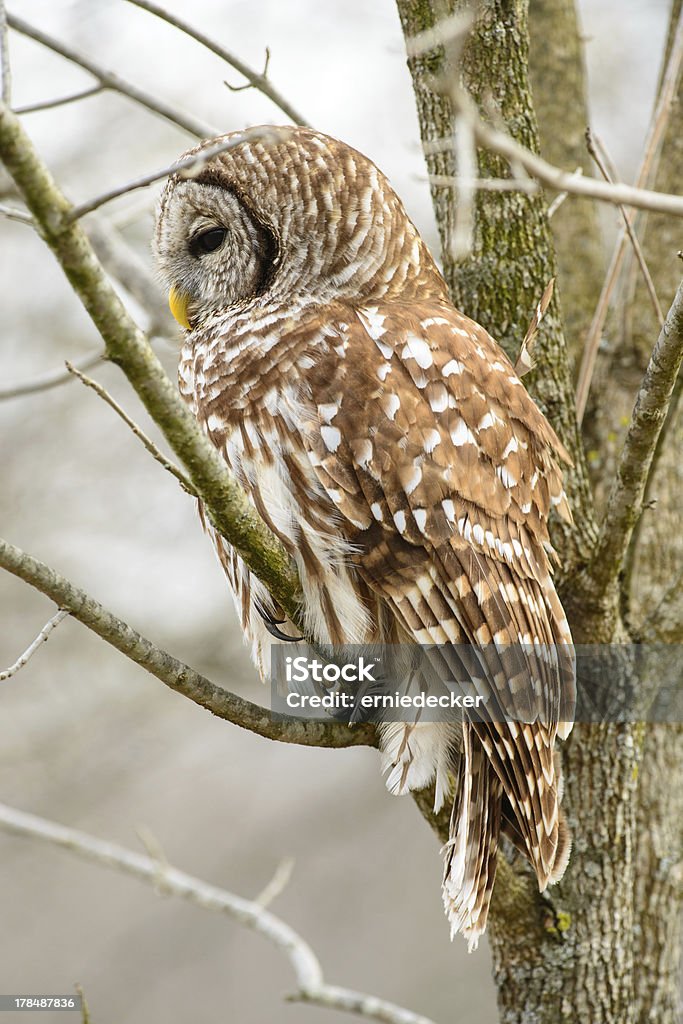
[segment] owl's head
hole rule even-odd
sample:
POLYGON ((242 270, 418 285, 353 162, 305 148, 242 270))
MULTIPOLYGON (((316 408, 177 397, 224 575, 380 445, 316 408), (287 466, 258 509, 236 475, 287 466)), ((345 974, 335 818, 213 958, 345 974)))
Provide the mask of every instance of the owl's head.
MULTIPOLYGON (((341 142, 306 128, 263 126, 223 137, 230 148, 209 160, 193 178, 170 177, 162 196, 155 237, 156 258, 170 293, 171 308, 177 320, 189 329, 199 326, 208 316, 266 301, 302 304, 348 299, 364 302, 391 294, 411 298, 419 288, 420 296, 445 295, 445 286, 425 246, 388 181, 370 160, 341 142)), ((197 154, 223 140, 206 141, 190 153, 197 154)))

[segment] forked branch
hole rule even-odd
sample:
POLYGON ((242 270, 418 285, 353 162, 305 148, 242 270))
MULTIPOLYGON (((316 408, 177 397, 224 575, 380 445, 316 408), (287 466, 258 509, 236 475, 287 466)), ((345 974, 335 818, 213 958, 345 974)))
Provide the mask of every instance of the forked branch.
POLYGON ((80 858, 106 866, 152 885, 161 891, 191 902, 205 909, 222 913, 270 941, 287 957, 294 972, 298 990, 287 999, 303 1002, 357 1015, 365 1019, 390 1024, 434 1024, 432 1020, 375 996, 327 984, 319 960, 310 946, 293 928, 258 902, 250 901, 189 875, 170 865, 163 859, 147 856, 40 817, 0 804, 0 827, 14 835, 34 839, 68 850, 80 858))
POLYGON ((16 15, 8 14, 8 24, 12 29, 42 45, 90 73, 102 87, 125 96, 144 108, 168 121, 197 138, 210 138, 219 134, 218 129, 182 111, 127 81, 114 72, 104 68, 88 57, 56 39, 48 33, 35 27, 16 15))
POLYGON ((259 91, 268 98, 297 125, 306 126, 308 122, 302 116, 273 85, 267 75, 270 54, 268 50, 265 68, 262 73, 256 72, 242 60, 206 34, 192 27, 183 19, 173 14, 150 0, 126 0, 130 3, 152 14, 176 28, 208 49, 236 70, 247 80, 248 85, 259 91))
POLYGON ((13 664, 6 669, 0 672, 0 682, 4 681, 10 678, 20 671, 28 662, 42 644, 47 641, 50 635, 69 613, 68 610, 60 608, 51 618, 41 630, 37 636, 28 647, 17 659, 13 664))

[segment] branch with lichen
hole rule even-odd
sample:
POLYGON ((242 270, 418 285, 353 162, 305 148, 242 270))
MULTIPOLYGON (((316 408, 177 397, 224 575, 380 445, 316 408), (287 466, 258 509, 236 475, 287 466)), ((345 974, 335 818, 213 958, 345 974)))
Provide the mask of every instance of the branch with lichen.
POLYGON ((340 748, 375 744, 375 731, 371 725, 350 726, 334 722, 315 722, 284 716, 274 719, 269 710, 227 691, 157 646, 50 567, 0 538, 0 566, 48 597, 61 609, 169 687, 219 717, 265 738, 302 745, 340 748))
POLYGON ((430 1019, 376 996, 329 984, 325 980, 321 965, 312 948, 290 925, 267 909, 262 900, 253 901, 245 899, 190 875, 168 864, 161 851, 151 851, 154 855, 144 855, 41 817, 23 812, 0 803, 0 828, 13 835, 40 841, 66 850, 88 862, 100 864, 154 886, 157 891, 186 900, 204 909, 220 913, 264 937, 286 956, 294 973, 297 989, 286 999, 328 1008, 387 1024, 435 1024, 430 1019))
POLYGON ((634 528, 642 512, 644 496, 657 443, 666 419, 675 385, 683 360, 683 283, 681 283, 654 348, 641 384, 609 497, 599 539, 588 572, 593 599, 599 603, 608 600, 611 592, 611 605, 616 604, 615 589, 634 528))

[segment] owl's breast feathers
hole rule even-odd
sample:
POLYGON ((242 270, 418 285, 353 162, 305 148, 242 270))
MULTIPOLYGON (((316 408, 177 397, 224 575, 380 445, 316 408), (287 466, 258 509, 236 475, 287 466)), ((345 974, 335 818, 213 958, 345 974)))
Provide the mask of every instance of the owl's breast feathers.
MULTIPOLYGON (((181 389, 264 519, 295 557, 301 571, 309 626, 318 638, 350 642, 386 638, 387 612, 397 634, 426 645, 473 644, 486 649, 488 671, 503 708, 518 711, 519 719, 465 726, 460 792, 454 811, 453 840, 449 847, 444 892, 451 923, 475 941, 485 925, 499 825, 530 857, 542 888, 562 875, 570 846, 560 813, 553 750, 554 735, 568 733, 575 683, 569 626, 551 581, 550 509, 571 521, 556 457, 569 459, 559 440, 518 379, 509 360, 486 332, 443 300, 379 301, 364 307, 337 302, 290 316, 263 312, 261 322, 236 320, 187 343, 181 364, 181 389), (518 674, 510 674, 495 654, 497 645, 524 644, 518 674), (534 644, 547 646, 547 661, 525 656, 534 644), (488 844, 472 842, 487 813, 488 844)), ((396 792, 430 781, 412 777, 399 749, 392 764, 396 792)))

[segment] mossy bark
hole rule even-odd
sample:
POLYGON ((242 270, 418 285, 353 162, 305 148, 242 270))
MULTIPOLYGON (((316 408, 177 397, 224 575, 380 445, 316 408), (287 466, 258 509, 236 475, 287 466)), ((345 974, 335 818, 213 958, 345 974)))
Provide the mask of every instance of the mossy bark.
MULTIPOLYGON (((636 997, 638 1021, 677 1022, 680 1014, 680 969, 683 947, 681 901, 683 890, 683 729, 676 723, 653 725, 647 732, 639 792, 636 891, 636 956, 642 967, 636 997)), ((683 641, 683 532, 681 528, 681 496, 683 492, 683 403, 680 399, 681 379, 679 375, 678 395, 657 450, 655 467, 648 490, 648 505, 641 520, 633 557, 628 566, 627 579, 629 614, 636 626, 646 619, 645 638, 653 631, 672 643, 683 641)), ((677 254, 683 246, 683 230, 679 220, 649 214, 642 221, 642 247, 662 305, 666 308, 679 283, 683 266, 677 254)), ((640 275, 633 269, 624 307, 629 313, 622 318, 623 332, 619 347, 623 379, 632 386, 647 362, 658 327, 640 275)), ((683 163, 683 76, 672 106, 653 184, 660 191, 680 192, 683 163)), ((682 0, 673 0, 664 68, 681 12, 682 0)))

